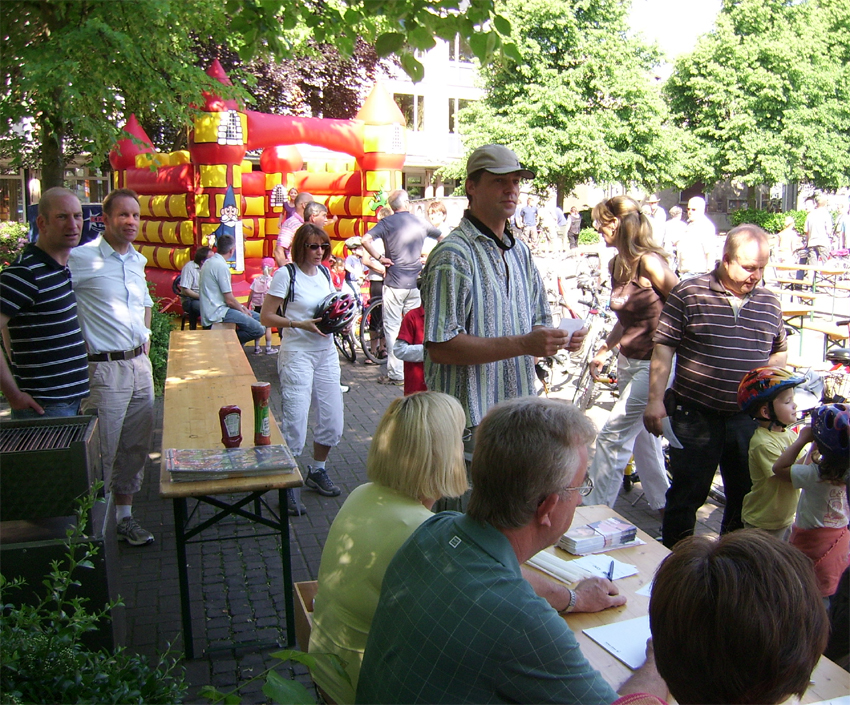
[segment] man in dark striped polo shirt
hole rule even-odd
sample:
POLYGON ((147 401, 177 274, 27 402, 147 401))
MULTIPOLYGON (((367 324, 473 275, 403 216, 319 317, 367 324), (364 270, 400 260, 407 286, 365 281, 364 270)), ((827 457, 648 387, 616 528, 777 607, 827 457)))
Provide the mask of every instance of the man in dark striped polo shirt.
POLYGON ((28 244, 20 258, 0 274, 0 325, 3 331, 3 341, 12 363, 11 371, 4 356, 0 353, 0 388, 10 404, 13 419, 30 418, 41 416, 72 416, 78 414, 81 401, 89 392, 86 349, 77 315, 77 307, 67 263, 72 249, 80 242, 83 219, 81 203, 72 192, 63 188, 51 188, 40 199, 37 221, 39 235, 36 244, 28 244))
POLYGON ((672 291, 665 304, 654 339, 650 376, 650 394, 644 418, 646 429, 657 436, 662 434, 662 420, 669 412, 672 429, 683 448, 670 447, 671 485, 667 493, 662 529, 663 544, 671 549, 678 540, 693 534, 697 511, 705 502, 718 464, 723 479, 726 502, 720 533, 743 528, 741 513, 743 498, 751 486, 748 464, 748 445, 756 426, 749 416, 740 412, 737 403, 737 386, 745 373, 759 366, 785 366, 787 349, 780 301, 760 284, 770 255, 767 234, 756 225, 741 225, 728 233, 721 262, 713 272, 682 281, 672 291), (673 396, 665 402, 665 389, 675 355, 676 363, 673 396))

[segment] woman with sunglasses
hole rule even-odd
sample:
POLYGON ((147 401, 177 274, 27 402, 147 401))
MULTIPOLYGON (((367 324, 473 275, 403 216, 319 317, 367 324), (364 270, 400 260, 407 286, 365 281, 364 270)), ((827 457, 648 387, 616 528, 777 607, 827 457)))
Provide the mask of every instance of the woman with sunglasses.
POLYGON ((593 209, 594 226, 608 247, 615 248, 617 253, 609 264, 612 290, 610 306, 619 319, 591 363, 591 374, 596 377, 609 353, 619 349, 618 368, 619 398, 597 438, 596 452, 588 473, 595 487, 584 503, 614 506, 628 459, 634 454, 635 468, 652 509, 664 510, 668 483, 659 439, 648 433, 643 426, 643 414, 648 400, 650 363, 653 347, 652 341, 664 302, 679 279, 667 265, 667 254, 654 242, 651 223, 634 200, 627 196, 620 195, 599 203, 593 209))
MULTIPOLYGON (((316 422, 313 426, 313 463, 308 465, 304 485, 325 496, 338 496, 341 490, 329 478, 325 465, 330 450, 339 443, 343 430, 343 406, 340 384, 340 367, 332 336, 321 333, 315 324, 322 319, 313 317, 317 307, 327 296, 335 291, 328 271, 321 262, 329 255, 330 242, 326 231, 311 223, 304 223, 294 234, 291 250, 294 266, 282 267, 276 271, 262 307, 261 320, 264 325, 281 329, 281 343, 278 364, 282 403, 281 418, 283 436, 293 454, 299 457, 305 444, 311 399, 315 400, 316 422)), ((307 512, 300 500, 300 491, 294 490, 289 493, 289 514, 296 516, 307 512)))

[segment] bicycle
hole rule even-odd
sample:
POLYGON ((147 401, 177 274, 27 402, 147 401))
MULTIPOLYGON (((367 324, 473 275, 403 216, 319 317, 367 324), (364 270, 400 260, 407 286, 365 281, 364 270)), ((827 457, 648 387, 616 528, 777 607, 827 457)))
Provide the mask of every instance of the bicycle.
POLYGON ((615 354, 610 355, 601 369, 597 380, 591 373, 591 363, 598 345, 605 340, 612 329, 616 320, 615 316, 601 301, 599 295, 602 286, 592 284, 592 279, 579 280, 579 286, 585 294, 590 294, 590 300, 579 302, 588 308, 587 320, 590 330, 581 349, 577 354, 582 361, 580 371, 576 381, 573 403, 585 412, 592 404, 595 397, 596 386, 599 382, 615 394, 618 390, 616 369, 617 358, 615 354))
POLYGON ((348 326, 345 330, 333 333, 334 343, 337 348, 348 361, 352 363, 356 362, 356 344, 354 336, 352 332, 352 326, 348 326))
POLYGON ((359 339, 361 348, 367 359, 374 363, 379 364, 383 363, 387 357, 386 344, 384 338, 383 307, 382 299, 376 297, 370 301, 362 315, 359 326, 359 339))

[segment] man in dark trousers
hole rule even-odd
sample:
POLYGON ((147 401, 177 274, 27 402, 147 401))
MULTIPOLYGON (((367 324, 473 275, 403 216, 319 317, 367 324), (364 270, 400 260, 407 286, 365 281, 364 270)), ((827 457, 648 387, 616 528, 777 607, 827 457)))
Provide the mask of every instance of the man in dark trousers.
POLYGON ((682 448, 670 447, 671 485, 667 493, 662 528, 663 544, 671 549, 679 540, 693 534, 697 511, 705 502, 719 464, 727 500, 721 524, 721 534, 742 528, 742 502, 751 487, 748 457, 749 443, 757 423, 737 406, 737 388, 744 375, 755 367, 785 366, 787 345, 780 302, 774 294, 760 285, 770 255, 767 234, 756 225, 741 225, 728 232, 722 260, 712 272, 681 281, 671 292, 663 308, 655 336, 650 372, 650 392, 643 423, 651 434, 663 435, 662 421, 669 413, 671 427, 682 448), (672 392, 665 392, 675 356, 676 363, 672 392))
POLYGON ((372 257, 387 267, 383 290, 383 309, 384 331, 388 350, 387 375, 378 379, 379 383, 401 385, 404 381, 403 362, 394 355, 393 348, 405 314, 420 306, 420 292, 415 283, 422 269, 421 256, 424 241, 427 236, 438 238, 441 232, 410 212, 409 196, 405 190, 396 190, 389 195, 389 204, 394 213, 376 224, 362 239, 362 244, 372 257), (371 243, 379 239, 383 241, 384 249, 382 257, 371 243))

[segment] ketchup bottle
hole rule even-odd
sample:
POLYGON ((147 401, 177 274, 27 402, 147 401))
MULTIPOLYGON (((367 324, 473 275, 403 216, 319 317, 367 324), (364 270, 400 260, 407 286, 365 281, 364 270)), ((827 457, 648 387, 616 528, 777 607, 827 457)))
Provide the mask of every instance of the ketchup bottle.
POLYGON ((232 448, 239 447, 242 441, 241 428, 241 410, 238 406, 232 405, 221 407, 219 414, 222 433, 222 444, 227 448, 232 448))

